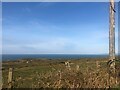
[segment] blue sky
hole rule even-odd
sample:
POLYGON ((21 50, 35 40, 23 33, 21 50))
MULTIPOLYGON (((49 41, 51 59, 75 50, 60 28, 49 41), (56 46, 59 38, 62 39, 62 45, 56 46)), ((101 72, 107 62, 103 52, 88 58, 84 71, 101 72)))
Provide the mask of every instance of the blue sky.
MULTIPOLYGON (((108 53, 109 45, 108 36, 109 38, 109 3, 106 2, 102 3, 89 3, 69 3, 71 2, 57 3, 52 2, 50 3, 43 2, 41 3, 32 3, 26 2, 28 3, 23 2, 25 3, 3 3, 3 34, 3 53, 6 54, 104 54, 108 53)), ((116 41, 118 36, 117 33, 117 27, 116 29, 116 41)), ((117 12, 116 14, 116 28, 117 26, 117 12)), ((116 5, 116 10, 117 8, 117 3, 116 5)), ((117 46, 117 41, 116 44, 117 46)))

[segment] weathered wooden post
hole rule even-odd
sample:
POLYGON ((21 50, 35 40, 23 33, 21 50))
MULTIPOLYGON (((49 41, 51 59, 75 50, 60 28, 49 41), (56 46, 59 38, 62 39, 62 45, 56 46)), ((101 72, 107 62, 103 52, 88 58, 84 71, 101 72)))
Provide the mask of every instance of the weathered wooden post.
POLYGON ((76 71, 79 71, 80 69, 79 65, 76 65, 76 71))
POLYGON ((13 73, 13 69, 11 68, 9 68, 8 79, 8 88, 12 88, 12 83, 13 73))
MULTIPOLYGON (((109 26, 109 61, 111 62, 110 65, 110 71, 113 72, 111 73, 115 75, 116 72, 115 67, 115 5, 114 0, 110 0, 110 14, 109 21, 110 25, 109 26)), ((110 77, 110 83, 112 79, 110 77)))
MULTIPOLYGON (((115 59, 115 17, 114 19, 115 15, 114 12, 115 14, 115 7, 114 0, 110 0, 110 18, 109 23, 110 21, 109 32, 109 60, 110 60, 114 61, 115 59)), ((115 64, 114 63, 114 65, 115 65, 115 64)))

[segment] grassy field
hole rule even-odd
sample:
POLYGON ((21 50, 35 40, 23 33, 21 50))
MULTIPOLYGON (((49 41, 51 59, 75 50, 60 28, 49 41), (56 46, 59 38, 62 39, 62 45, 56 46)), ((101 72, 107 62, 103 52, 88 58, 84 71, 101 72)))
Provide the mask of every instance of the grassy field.
POLYGON ((3 83, 3 88, 7 88, 8 86, 8 72, 9 68, 13 68, 13 77, 12 84, 13 88, 107 88, 111 87, 114 88, 118 88, 120 87, 119 78, 118 76, 117 79, 118 83, 117 81, 115 84, 116 78, 112 77, 111 73, 109 78, 108 66, 107 65, 108 58, 84 58, 82 59, 76 59, 72 60, 72 59, 67 60, 63 60, 59 59, 58 60, 52 59, 37 59, 33 60, 29 59, 14 61, 4 61, 3 64, 2 69, 3 79, 2 77, 3 83), (69 64, 65 64, 68 62, 69 62, 69 64))

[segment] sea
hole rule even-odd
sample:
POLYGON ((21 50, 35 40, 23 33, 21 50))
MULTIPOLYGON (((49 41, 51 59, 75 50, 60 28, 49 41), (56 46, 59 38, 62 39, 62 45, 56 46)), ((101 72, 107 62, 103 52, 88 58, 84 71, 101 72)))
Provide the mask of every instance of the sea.
POLYGON ((2 61, 16 60, 25 59, 36 59, 40 58, 53 59, 74 59, 87 58, 106 58, 109 56, 105 54, 100 55, 102 54, 98 55, 95 55, 91 54, 93 55, 88 54, 82 55, 84 54, 3 54, 1 55, 2 57, 2 61))

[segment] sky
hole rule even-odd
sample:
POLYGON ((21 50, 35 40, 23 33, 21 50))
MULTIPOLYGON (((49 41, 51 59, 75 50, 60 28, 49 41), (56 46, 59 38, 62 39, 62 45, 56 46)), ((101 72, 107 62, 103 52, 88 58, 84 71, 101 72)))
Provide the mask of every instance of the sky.
MULTIPOLYGON (((3 54, 107 54, 109 49, 109 3, 105 2, 101 3, 97 2, 87 2, 85 3, 81 2, 77 3, 69 2, 41 2, 37 3, 33 2, 22 2, 16 3, 10 2, 12 3, 5 3, 5 1, 2 5, 2 14, 3 24, 2 22, 3 29, 2 33, 3 37, 2 36, 3 44, 2 42, 3 48, 3 54)), ((116 41, 118 36, 117 33, 117 11, 116 14, 116 41)), ((116 5, 116 10, 117 8, 117 3, 116 5)), ((117 42, 116 42, 116 46, 117 46, 117 42)))

